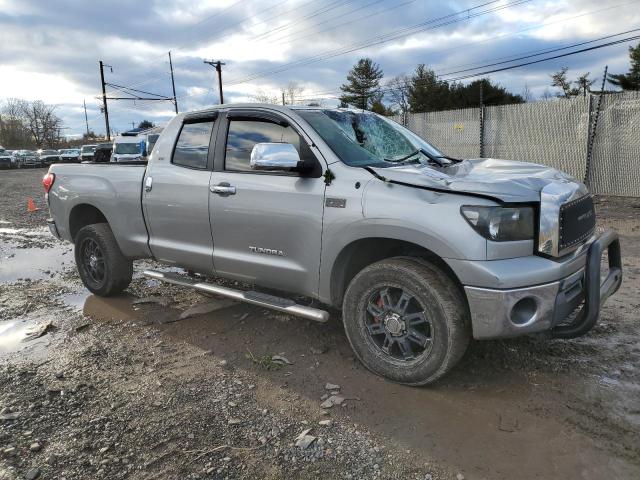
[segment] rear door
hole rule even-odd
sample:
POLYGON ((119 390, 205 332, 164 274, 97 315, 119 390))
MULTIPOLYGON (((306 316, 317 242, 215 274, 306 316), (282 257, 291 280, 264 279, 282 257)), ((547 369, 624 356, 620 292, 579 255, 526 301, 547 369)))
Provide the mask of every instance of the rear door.
POLYGON ((321 175, 325 167, 323 159, 317 158, 294 125, 279 114, 257 110, 231 110, 228 114, 220 119, 214 171, 211 178, 210 210, 214 245, 214 262, 216 274, 278 289, 309 295, 317 295, 325 185, 321 175), (303 157, 315 162, 317 167, 313 173, 306 175, 285 172, 253 171, 249 164, 252 147, 261 142, 277 142, 292 143, 303 157), (234 193, 216 193, 216 186, 231 186, 234 193))
POLYGON ((209 217, 209 186, 213 161, 217 124, 215 114, 195 116, 177 117, 167 128, 167 132, 160 138, 151 158, 143 186, 143 204, 149 236, 150 249, 156 259, 204 273, 213 273, 212 257, 213 247, 209 217))

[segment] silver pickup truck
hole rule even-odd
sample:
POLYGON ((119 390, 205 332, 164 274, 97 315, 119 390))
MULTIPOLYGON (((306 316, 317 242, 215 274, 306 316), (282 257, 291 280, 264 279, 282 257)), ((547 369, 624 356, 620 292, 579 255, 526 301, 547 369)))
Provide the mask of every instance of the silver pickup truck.
POLYGON ((242 104, 177 115, 163 131, 146 165, 105 164, 53 165, 43 180, 51 213, 50 228, 54 236, 74 243, 78 272, 87 288, 101 297, 118 294, 131 282, 134 259, 150 258, 186 269, 185 276, 146 270, 146 276, 323 322, 329 319, 328 307, 341 309, 345 332, 358 358, 372 371, 398 382, 414 385, 431 383, 449 371, 462 357, 471 339, 489 339, 534 334, 555 338, 573 338, 587 333, 598 320, 601 304, 620 287, 622 276, 619 237, 612 231, 596 235, 594 203, 583 184, 568 175, 541 165, 494 159, 459 160, 447 156, 411 132, 382 116, 359 110, 242 104), (206 279, 213 276, 241 281, 249 287, 240 291, 206 279), (601 258, 607 250, 609 267, 601 274, 601 258), (302 296, 311 299, 303 305, 290 299, 302 296))

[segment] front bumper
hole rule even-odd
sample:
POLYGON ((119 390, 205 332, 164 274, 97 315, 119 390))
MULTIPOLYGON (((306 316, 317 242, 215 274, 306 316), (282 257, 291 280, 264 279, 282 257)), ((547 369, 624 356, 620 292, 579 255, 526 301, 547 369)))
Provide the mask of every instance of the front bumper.
POLYGON ((612 231, 607 231, 598 237, 589 247, 586 257, 585 267, 558 281, 533 286, 511 289, 494 289, 466 286, 465 290, 470 310, 474 339, 489 339, 511 337, 533 333, 548 332, 552 336, 558 338, 572 338, 586 334, 597 322, 601 306, 621 285, 622 273, 620 247, 618 235, 612 231), (608 251, 609 272, 603 282, 600 277, 602 253, 608 251), (570 323, 566 323, 567 318, 582 304, 581 309, 570 323))

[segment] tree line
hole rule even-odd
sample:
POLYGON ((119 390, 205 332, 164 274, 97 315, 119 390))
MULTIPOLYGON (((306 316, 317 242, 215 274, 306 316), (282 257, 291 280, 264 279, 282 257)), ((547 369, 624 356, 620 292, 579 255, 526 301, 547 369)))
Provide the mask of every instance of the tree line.
POLYGON ((11 98, 6 100, 0 107, 0 145, 9 149, 19 149, 52 148, 57 146, 61 139, 62 121, 55 111, 55 106, 49 105, 40 100, 32 101, 11 98))
MULTIPOLYGON (((361 58, 348 73, 346 81, 341 87, 340 107, 352 106, 356 108, 369 110, 386 115, 477 107, 481 102, 485 105, 496 105, 522 103, 533 99, 527 87, 522 94, 515 94, 485 78, 476 80, 466 84, 439 79, 434 71, 425 64, 419 64, 410 75, 399 75, 382 85, 384 74, 380 66, 370 58, 361 58)), ((564 67, 551 75, 551 86, 559 89, 555 97, 569 98, 580 95, 586 96, 595 82, 590 76, 590 72, 580 75, 574 80, 568 79, 568 67, 564 67)), ((630 68, 627 74, 608 74, 607 81, 611 84, 624 90, 640 90, 640 44, 634 47, 629 47, 630 68)), ((551 93, 545 92, 543 99, 554 97, 551 93)))
POLYGON ((384 75, 379 65, 370 58, 361 58, 347 75, 347 82, 341 86, 340 105, 370 110, 387 115, 475 107, 480 104, 482 93, 482 103, 491 105, 522 103, 526 100, 521 95, 512 93, 503 87, 486 79, 481 79, 465 84, 439 79, 434 71, 425 64, 419 64, 411 75, 400 75, 393 78, 382 87, 381 82, 384 75))

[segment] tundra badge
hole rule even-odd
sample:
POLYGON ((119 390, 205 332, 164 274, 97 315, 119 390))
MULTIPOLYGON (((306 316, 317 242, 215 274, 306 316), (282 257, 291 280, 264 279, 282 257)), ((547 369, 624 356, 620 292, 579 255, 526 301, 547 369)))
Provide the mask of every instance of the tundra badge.
POLYGON ((285 256, 284 252, 281 250, 265 248, 252 246, 249 246, 249 250, 252 252, 256 253, 272 255, 283 256, 285 256))

